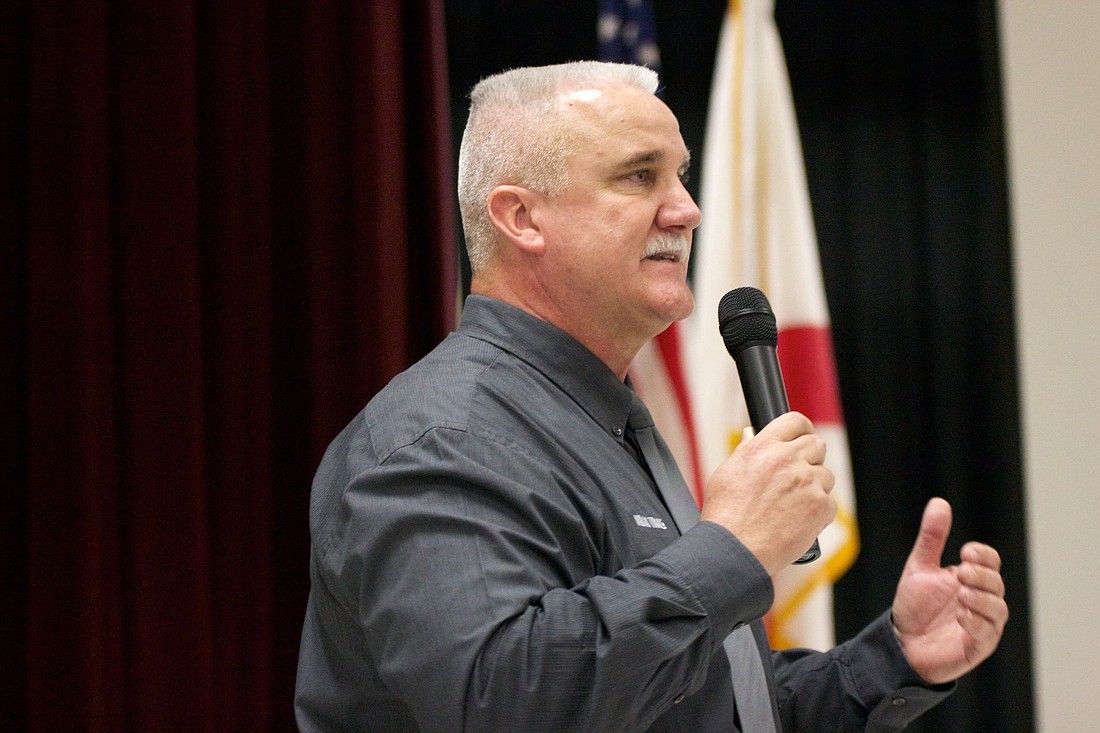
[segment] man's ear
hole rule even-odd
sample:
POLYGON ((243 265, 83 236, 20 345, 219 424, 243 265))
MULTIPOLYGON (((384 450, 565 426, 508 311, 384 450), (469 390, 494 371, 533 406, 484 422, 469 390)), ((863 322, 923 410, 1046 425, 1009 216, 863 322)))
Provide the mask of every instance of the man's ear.
POLYGON ((544 246, 542 233, 532 214, 534 208, 543 198, 536 192, 521 186, 509 185, 496 186, 489 194, 487 204, 489 216, 495 227, 514 245, 529 253, 540 253, 544 246))

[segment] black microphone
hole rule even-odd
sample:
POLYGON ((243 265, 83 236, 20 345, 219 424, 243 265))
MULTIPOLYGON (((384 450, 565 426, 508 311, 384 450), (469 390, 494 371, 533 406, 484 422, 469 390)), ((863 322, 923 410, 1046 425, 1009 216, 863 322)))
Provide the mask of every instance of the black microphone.
MULTIPOLYGON (((736 363, 753 431, 759 432, 770 422, 790 409, 777 354, 778 332, 775 316, 765 295, 758 288, 742 287, 729 291, 721 300, 718 307, 719 328, 726 347, 736 363)), ((821 554, 819 543, 815 540, 812 547, 794 563, 805 564, 818 559, 821 554)))

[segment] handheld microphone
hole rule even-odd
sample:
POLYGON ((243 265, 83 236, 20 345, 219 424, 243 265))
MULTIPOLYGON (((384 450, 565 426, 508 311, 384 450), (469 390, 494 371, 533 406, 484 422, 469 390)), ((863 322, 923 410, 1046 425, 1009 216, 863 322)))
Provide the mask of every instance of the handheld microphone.
MULTIPOLYGON (((790 411, 789 405, 777 354, 778 332, 775 316, 765 295, 758 288, 742 287, 730 291, 719 301, 718 312, 720 332, 728 351, 736 363, 753 431, 759 432, 775 418, 790 411)), ((819 543, 816 539, 812 546, 795 564, 805 564, 818 559, 821 554, 819 543)))

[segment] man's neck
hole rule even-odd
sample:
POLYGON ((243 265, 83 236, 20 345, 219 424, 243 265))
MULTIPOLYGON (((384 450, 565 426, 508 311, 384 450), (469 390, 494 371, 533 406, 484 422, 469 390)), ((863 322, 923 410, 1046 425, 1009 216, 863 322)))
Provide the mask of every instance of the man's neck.
POLYGON ((620 333, 610 334, 600 327, 598 319, 575 316, 557 307, 547 299, 529 297, 495 279, 475 276, 471 283, 471 294, 492 298, 503 301, 563 330, 587 348, 624 381, 634 358, 648 339, 644 338, 629 338, 620 333))

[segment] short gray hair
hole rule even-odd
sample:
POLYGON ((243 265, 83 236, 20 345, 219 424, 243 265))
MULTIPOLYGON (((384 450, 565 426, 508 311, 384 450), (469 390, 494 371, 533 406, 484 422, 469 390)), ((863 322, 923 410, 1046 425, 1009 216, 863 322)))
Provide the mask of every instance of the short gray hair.
POLYGON ((568 184, 565 163, 577 133, 562 116, 559 101, 563 94, 586 88, 630 84, 652 94, 658 89, 658 75, 652 70, 642 66, 590 61, 581 61, 548 66, 516 68, 487 77, 479 82, 470 93, 471 107, 460 149, 458 168, 458 196, 467 250, 473 272, 478 272, 491 258, 496 235, 487 210, 487 197, 495 186, 508 184, 521 185, 548 195, 560 194, 568 184))

